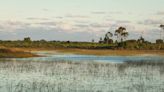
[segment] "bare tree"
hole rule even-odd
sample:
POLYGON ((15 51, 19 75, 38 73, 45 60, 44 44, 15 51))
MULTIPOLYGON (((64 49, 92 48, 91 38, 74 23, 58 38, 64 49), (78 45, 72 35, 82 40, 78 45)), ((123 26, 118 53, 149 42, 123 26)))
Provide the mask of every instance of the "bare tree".
POLYGON ((107 32, 105 35, 104 41, 107 43, 109 43, 109 41, 111 38, 112 36, 113 38, 113 34, 111 32, 107 32))
POLYGON ((118 41, 122 42, 124 40, 128 37, 129 33, 127 31, 126 33, 126 28, 124 27, 120 27, 116 30, 115 31, 115 36, 117 36, 118 41))
POLYGON ((123 37, 123 40, 126 40, 127 36, 128 38, 129 33, 128 32, 124 32, 120 35, 123 37))

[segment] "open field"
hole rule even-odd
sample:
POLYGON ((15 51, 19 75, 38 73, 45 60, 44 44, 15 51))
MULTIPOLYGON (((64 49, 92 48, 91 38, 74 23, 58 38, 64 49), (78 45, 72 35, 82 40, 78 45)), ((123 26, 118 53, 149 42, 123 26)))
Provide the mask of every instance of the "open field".
POLYGON ((164 61, 151 62, 147 61, 146 63, 141 61, 142 62, 131 62, 133 61, 123 63, 115 64, 108 63, 84 62, 75 62, 63 61, 41 62, 36 62, 30 61, 26 62, 22 61, 8 61, 4 62, 0 62, 0 92, 163 92, 164 90, 164 61))

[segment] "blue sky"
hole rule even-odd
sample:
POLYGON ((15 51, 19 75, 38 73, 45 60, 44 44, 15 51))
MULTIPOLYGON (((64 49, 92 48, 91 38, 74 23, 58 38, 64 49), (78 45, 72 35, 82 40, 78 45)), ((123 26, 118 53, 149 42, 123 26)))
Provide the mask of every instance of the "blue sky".
POLYGON ((159 24, 164 24, 164 0, 11 0, 0 0, 0 39, 5 40, 13 40, 22 39, 28 36, 35 40, 43 39, 50 40, 62 40, 85 41, 90 41, 93 39, 98 40, 101 36, 102 38, 107 31, 115 32, 113 31, 120 26, 124 26, 130 34, 129 39, 137 39, 142 34, 147 40, 151 41, 155 41, 155 39, 159 38, 159 30, 160 32, 159 24))

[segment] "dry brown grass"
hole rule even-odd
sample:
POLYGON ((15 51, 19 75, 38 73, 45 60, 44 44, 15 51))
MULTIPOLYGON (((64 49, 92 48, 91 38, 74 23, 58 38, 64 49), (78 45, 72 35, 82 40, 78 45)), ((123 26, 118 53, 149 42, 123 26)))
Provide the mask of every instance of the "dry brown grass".
POLYGON ((33 57, 37 57, 37 55, 35 55, 29 52, 27 52, 20 50, 12 49, 4 48, 0 48, 0 58, 24 58, 33 57))
POLYGON ((124 56, 131 55, 129 56, 134 55, 149 54, 164 55, 164 50, 95 50, 81 49, 57 49, 57 51, 65 53, 70 53, 81 54, 96 55, 113 55, 111 56, 115 55, 113 56, 118 55, 124 56))
POLYGON ((164 50, 117 50, 101 49, 96 49, 98 50, 94 49, 84 49, 68 48, 52 48, 54 49, 50 48, 12 48, 12 50, 21 51, 31 52, 32 51, 55 51, 63 53, 67 53, 80 54, 95 55, 105 55, 114 56, 118 55, 125 56, 140 55, 147 54, 158 55, 162 55, 163 57, 164 53, 164 50))

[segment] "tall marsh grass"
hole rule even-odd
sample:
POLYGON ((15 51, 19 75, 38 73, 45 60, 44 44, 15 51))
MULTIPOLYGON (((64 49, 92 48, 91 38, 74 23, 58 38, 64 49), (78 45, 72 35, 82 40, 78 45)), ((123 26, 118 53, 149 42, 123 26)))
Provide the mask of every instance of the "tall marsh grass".
POLYGON ((128 61, 124 63, 114 64, 116 63, 107 63, 90 62, 88 61, 84 62, 80 62, 58 61, 48 62, 18 61, 3 61, 5 62, 0 62, 0 92, 164 92, 164 62, 152 62, 144 61, 136 62, 128 61))

